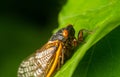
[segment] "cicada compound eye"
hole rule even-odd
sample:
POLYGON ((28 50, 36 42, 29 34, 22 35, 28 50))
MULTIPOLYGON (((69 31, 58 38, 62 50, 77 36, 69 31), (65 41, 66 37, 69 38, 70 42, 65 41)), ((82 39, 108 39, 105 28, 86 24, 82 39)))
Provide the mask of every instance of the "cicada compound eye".
POLYGON ((69 33, 68 34, 68 30, 64 29, 66 30, 63 30, 63 33, 62 33, 65 38, 67 38, 69 33))

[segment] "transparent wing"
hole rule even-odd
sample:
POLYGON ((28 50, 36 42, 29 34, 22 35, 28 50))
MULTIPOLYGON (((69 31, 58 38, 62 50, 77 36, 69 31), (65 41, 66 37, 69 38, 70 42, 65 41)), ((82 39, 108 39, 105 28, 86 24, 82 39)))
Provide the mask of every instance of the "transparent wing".
POLYGON ((18 77, 45 77, 51 66, 54 60, 55 53, 58 47, 57 45, 51 44, 47 44, 45 45, 41 48, 42 49, 37 50, 37 52, 31 55, 31 56, 24 60, 23 61, 20 66, 18 70, 18 77))

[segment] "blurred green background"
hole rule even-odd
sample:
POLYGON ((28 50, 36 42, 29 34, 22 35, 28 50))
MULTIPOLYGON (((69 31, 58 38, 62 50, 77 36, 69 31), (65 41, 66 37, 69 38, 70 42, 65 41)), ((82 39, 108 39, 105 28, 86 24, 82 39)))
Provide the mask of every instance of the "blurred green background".
POLYGON ((52 32, 58 25, 58 14, 62 7, 66 2, 66 0, 36 0, 32 1, 16 0, 9 0, 11 1, 6 1, 0 2, 0 77, 17 77, 17 72, 19 65, 23 59, 30 55, 32 53, 37 49, 41 47, 44 44, 44 42, 45 44, 52 34, 52 32))

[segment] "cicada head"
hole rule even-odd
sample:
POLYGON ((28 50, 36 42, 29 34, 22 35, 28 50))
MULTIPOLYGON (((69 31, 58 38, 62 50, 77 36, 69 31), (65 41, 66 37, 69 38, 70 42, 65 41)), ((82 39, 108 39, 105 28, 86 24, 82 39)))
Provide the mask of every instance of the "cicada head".
POLYGON ((68 25, 67 27, 61 29, 54 34, 52 36, 50 39, 50 41, 60 40, 61 41, 64 43, 67 41, 69 41, 69 42, 73 40, 75 38, 74 34, 75 36, 75 31, 72 25, 68 25))
MULTIPOLYGON (((68 51, 72 50, 75 46, 76 44, 75 31, 72 25, 68 25, 68 26, 59 30, 59 31, 52 35, 52 36, 49 41, 53 41, 58 40, 62 42, 64 47, 64 48, 68 49, 66 50, 68 51)), ((65 50, 65 52, 66 52, 66 51, 65 50)))

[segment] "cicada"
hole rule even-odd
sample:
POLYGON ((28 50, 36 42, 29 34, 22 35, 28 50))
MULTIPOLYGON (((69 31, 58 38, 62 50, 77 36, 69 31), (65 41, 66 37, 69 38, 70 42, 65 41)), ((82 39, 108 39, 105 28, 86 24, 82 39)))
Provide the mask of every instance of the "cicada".
POLYGON ((75 38, 75 31, 72 25, 68 25, 67 27, 61 29, 54 34, 53 34, 49 40, 43 47, 39 49, 34 53, 24 60, 22 62, 19 67, 18 72, 18 77, 49 77, 53 76, 53 75, 56 71, 60 69, 60 68, 66 61, 68 59, 71 57, 72 50, 77 46, 78 42, 79 42, 83 40, 83 32, 81 29, 78 34, 78 39, 75 38))

